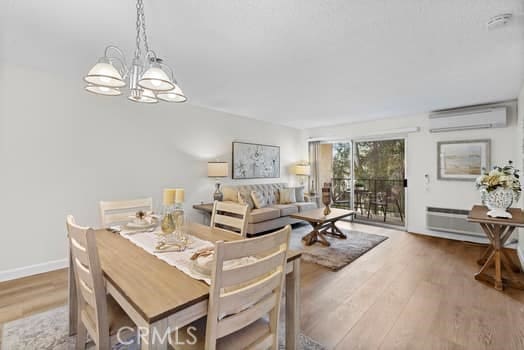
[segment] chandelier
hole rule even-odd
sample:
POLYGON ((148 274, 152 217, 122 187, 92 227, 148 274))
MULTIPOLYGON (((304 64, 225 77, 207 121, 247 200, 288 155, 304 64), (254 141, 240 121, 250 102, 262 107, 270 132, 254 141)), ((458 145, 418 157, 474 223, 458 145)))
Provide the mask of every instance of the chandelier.
POLYGON ((167 102, 186 102, 187 98, 175 79, 173 70, 158 57, 154 51, 150 49, 146 32, 145 18, 143 0, 137 0, 136 7, 136 46, 132 63, 128 67, 123 51, 116 46, 107 46, 103 55, 83 79, 87 83, 85 90, 99 95, 114 96, 122 95, 122 89, 127 86, 129 91, 128 99, 134 102, 143 103, 156 103, 160 100, 167 102))

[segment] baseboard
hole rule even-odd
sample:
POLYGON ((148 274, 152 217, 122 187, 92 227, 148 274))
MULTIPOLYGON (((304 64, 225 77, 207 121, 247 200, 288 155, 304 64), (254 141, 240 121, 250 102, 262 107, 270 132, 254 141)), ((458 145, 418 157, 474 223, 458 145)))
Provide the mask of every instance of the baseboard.
POLYGON ((68 263, 67 259, 61 259, 59 260, 51 261, 44 263, 27 266, 13 269, 9 270, 0 271, 0 282, 16 279, 29 276, 47 272, 64 268, 68 267, 68 263))
POLYGON ((524 271, 524 249, 520 244, 519 247, 518 246, 517 251, 521 266, 524 271))

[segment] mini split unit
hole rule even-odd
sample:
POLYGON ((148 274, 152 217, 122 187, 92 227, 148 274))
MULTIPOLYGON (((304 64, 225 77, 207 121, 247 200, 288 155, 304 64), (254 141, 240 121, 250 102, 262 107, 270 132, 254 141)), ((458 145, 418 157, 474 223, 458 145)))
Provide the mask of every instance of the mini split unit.
POLYGON ((466 130, 492 128, 499 128, 507 126, 507 107, 492 107, 494 108, 470 109, 472 108, 462 109, 456 109, 447 111, 435 112, 430 114, 429 131, 433 133, 466 130))

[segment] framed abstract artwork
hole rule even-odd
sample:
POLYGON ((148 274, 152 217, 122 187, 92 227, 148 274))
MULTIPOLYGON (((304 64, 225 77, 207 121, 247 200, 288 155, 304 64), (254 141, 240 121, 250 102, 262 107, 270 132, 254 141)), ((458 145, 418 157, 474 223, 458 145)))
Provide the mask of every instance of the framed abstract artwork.
POLYGON ((232 147, 232 153, 233 157, 232 161, 233 167, 232 178, 235 179, 280 178, 280 147, 278 146, 265 145, 239 142, 233 142, 232 147))
POLYGON ((440 180, 452 180, 473 181, 482 173, 490 168, 490 139, 484 139, 482 140, 454 141, 438 142, 437 147, 437 178, 440 180))

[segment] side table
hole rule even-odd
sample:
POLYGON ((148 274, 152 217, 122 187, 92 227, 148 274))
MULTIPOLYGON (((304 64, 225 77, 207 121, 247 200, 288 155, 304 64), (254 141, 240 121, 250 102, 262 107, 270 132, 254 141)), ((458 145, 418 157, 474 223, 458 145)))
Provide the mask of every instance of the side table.
POLYGON ((512 219, 492 218, 487 215, 488 209, 486 206, 475 205, 470 212, 467 221, 479 223, 490 241, 491 245, 487 249, 477 263, 482 266, 481 270, 475 275, 475 279, 493 284, 496 290, 502 290, 506 287, 511 287, 519 289, 524 289, 524 275, 520 273, 521 269, 512 259, 508 252, 503 248, 506 242, 517 227, 524 227, 524 216, 521 209, 515 208, 508 209, 512 215, 512 219), (493 264, 495 269, 494 275, 487 272, 493 264), (503 276, 503 269, 508 275, 503 276))
POLYGON ((199 203, 201 204, 197 204, 193 205, 193 209, 200 211, 203 215, 203 224, 205 225, 209 225, 211 218, 214 203, 199 203))

